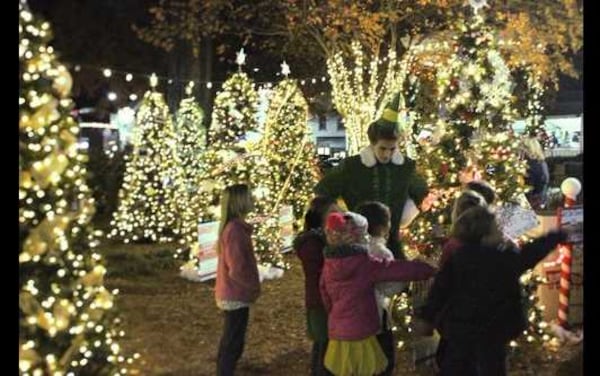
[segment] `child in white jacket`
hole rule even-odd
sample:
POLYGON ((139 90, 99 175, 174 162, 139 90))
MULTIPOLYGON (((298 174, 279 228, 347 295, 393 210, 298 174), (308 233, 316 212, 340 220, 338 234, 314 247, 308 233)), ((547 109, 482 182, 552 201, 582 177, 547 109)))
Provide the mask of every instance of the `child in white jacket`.
MULTIPOLYGON (((370 236, 368 246, 368 253, 370 257, 386 262, 394 260, 393 254, 387 247, 387 238, 389 234, 391 223, 391 213, 388 207, 384 203, 373 201, 361 203, 355 210, 367 219, 368 223, 368 232, 370 236)), ((393 334, 391 330, 391 319, 390 300, 394 295, 399 293, 405 289, 407 283, 399 282, 381 282, 376 285, 375 294, 378 310, 380 320, 381 330, 377 337, 378 341, 388 360, 388 368, 380 375, 392 375, 395 364, 395 346, 393 334)))

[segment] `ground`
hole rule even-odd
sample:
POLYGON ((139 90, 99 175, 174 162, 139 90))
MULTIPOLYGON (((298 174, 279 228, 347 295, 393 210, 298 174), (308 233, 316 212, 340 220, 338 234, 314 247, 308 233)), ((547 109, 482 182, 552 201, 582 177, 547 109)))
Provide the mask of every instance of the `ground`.
MULTIPOLYGON (((213 292, 214 282, 201 283, 189 281, 180 277, 178 268, 181 263, 173 259, 171 247, 158 245, 151 246, 137 245, 110 245, 99 249, 106 255, 109 274, 105 282, 109 288, 119 290, 117 303, 122 315, 126 336, 122 342, 124 350, 130 353, 137 352, 141 356, 132 370, 137 375, 207 376, 215 374, 216 354, 222 327, 222 317, 215 305, 213 292)), ((291 269, 280 279, 263 283, 261 296, 251 310, 245 350, 238 367, 238 375, 309 375, 310 343, 305 334, 303 275, 299 262, 292 253, 285 257, 291 264, 291 269)), ((532 351, 527 354, 527 362, 512 362, 510 376, 582 375, 582 345, 566 347, 555 353, 532 351)), ((433 370, 422 367, 415 369, 412 365, 411 352, 399 350, 396 375, 434 375, 433 370)))

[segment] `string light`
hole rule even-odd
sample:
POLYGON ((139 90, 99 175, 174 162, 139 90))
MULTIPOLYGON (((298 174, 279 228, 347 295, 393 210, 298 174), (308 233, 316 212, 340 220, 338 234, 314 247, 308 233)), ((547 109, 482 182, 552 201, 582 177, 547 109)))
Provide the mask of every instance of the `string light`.
POLYGON ((91 257, 91 245, 95 240, 92 233, 87 230, 94 208, 94 201, 85 181, 86 170, 83 166, 84 159, 77 149, 78 126, 70 116, 72 102, 70 98, 71 78, 68 71, 56 59, 53 48, 47 45, 50 34, 50 24, 35 19, 27 9, 25 2, 20 2, 20 28, 19 62, 22 72, 19 99, 19 130, 22 143, 20 151, 19 221, 22 231, 19 253, 21 287, 20 292, 19 368, 22 373, 31 375, 100 373, 113 374, 122 370, 128 356, 110 362, 102 356, 108 349, 101 347, 84 355, 76 351, 83 342, 101 340, 115 331, 115 326, 109 325, 112 307, 95 308, 89 301, 101 299, 112 299, 111 295, 102 297, 103 281, 98 269, 103 260, 91 257), (102 331, 87 331, 80 323, 93 309, 96 322, 102 323, 102 331), (78 298, 84 289, 85 301, 78 298), (79 230, 85 224, 86 231, 79 230))

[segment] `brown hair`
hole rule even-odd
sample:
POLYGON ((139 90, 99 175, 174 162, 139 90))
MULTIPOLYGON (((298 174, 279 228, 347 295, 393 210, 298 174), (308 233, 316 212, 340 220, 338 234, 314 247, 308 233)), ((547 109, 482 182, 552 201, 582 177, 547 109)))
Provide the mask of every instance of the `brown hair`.
POLYGON ((376 144, 379 140, 383 139, 388 140, 398 140, 400 137, 400 132, 398 127, 396 123, 388 122, 379 122, 377 121, 370 124, 368 128, 367 133, 369 140, 371 144, 376 144))
POLYGON ((492 205, 495 200, 495 193, 494 189, 488 182, 480 180, 477 181, 473 180, 466 184, 466 188, 469 190, 474 191, 482 195, 488 205, 492 205))
POLYGON ((482 195, 477 192, 469 190, 461 192, 460 196, 455 200, 452 211, 451 215, 451 219, 452 223, 455 223, 458 217, 466 210, 473 207, 478 206, 486 206, 486 200, 482 195))
POLYGON ((306 231, 313 229, 317 229, 323 227, 325 216, 332 206, 336 204, 336 202, 334 198, 327 196, 317 196, 310 201, 309 207, 305 214, 304 219, 304 226, 303 230, 306 231))
POLYGON ((253 203, 251 194, 248 186, 244 184, 237 184, 226 187, 222 193, 220 201, 221 213, 219 228, 219 240, 217 243, 217 253, 220 253, 220 246, 219 246, 222 233, 228 222, 235 218, 244 218, 253 208, 253 203))
POLYGON ((451 235, 464 243, 479 244, 485 238, 493 232, 493 226, 497 226, 494 214, 486 207, 480 206, 475 206, 466 210, 459 216, 453 226, 451 235))
POLYGON ((391 217, 391 213, 389 208, 384 204, 380 202, 374 201, 362 202, 356 209, 356 212, 360 214, 366 218, 368 222, 368 233, 372 236, 379 236, 383 229, 389 224, 391 217))

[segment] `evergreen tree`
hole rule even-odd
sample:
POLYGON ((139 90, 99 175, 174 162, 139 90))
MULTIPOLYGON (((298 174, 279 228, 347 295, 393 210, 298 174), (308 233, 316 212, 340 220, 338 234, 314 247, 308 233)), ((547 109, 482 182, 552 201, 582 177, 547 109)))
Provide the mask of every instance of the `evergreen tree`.
POLYGON ((200 214, 199 201, 193 198, 197 193, 203 165, 201 159, 206 143, 206 130, 202 123, 204 116, 202 109, 191 95, 192 84, 186 89, 188 96, 182 100, 176 115, 177 152, 181 165, 183 177, 183 181, 181 193, 185 196, 180 201, 185 203, 182 213, 181 224, 182 231, 180 240, 183 246, 192 244, 196 241, 197 227, 199 222, 200 214))
POLYGON ((162 94, 153 90, 145 93, 142 103, 136 116, 136 124, 132 140, 133 150, 126 167, 123 185, 119 194, 119 206, 113 217, 111 237, 122 238, 125 242, 135 241, 170 242, 177 236, 180 226, 179 212, 185 204, 185 195, 181 195, 183 184, 181 165, 175 148, 176 138, 172 120, 162 94))
POLYGON ((68 115, 73 105, 70 95, 72 81, 69 72, 57 59, 53 49, 48 43, 53 36, 49 24, 33 16, 25 2, 19 3, 19 54, 20 76, 19 101, 19 279, 19 370, 22 375, 78 374, 87 375, 125 374, 127 360, 120 352, 119 339, 124 334, 118 327, 119 321, 114 303, 115 293, 107 290, 102 279, 106 271, 101 255, 93 250, 98 244, 97 234, 89 223, 94 213, 94 201, 86 182, 85 156, 77 148, 78 124, 68 115))

